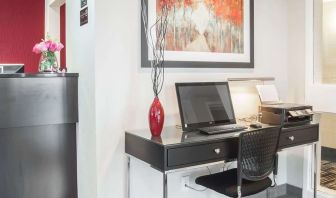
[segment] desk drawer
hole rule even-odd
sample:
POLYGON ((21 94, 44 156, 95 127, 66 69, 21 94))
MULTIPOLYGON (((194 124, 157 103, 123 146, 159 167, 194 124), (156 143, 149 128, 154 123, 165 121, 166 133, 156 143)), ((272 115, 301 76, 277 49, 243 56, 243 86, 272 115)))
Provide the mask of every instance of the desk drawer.
POLYGON ((315 142, 319 140, 319 129, 318 125, 314 125, 306 128, 297 129, 293 129, 287 128, 283 130, 280 136, 279 147, 281 149, 298 145, 302 144, 306 144, 315 142))
POLYGON ((201 162, 207 162, 218 161, 228 159, 232 159, 237 157, 238 147, 238 139, 229 139, 231 140, 221 142, 195 145, 176 148, 168 149, 167 156, 168 158, 167 167, 189 165, 187 166, 196 165, 201 162))

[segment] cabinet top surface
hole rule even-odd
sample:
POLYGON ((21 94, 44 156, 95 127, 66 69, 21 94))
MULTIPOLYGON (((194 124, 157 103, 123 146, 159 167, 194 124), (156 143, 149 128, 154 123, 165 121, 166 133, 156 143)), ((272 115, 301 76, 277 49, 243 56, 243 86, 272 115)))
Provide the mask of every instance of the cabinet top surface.
POLYGON ((271 104, 261 105, 261 107, 268 108, 276 109, 285 110, 289 110, 298 108, 303 110, 303 109, 307 108, 311 108, 311 106, 309 105, 296 104, 292 103, 284 103, 282 104, 273 104, 273 105, 271 104))
POLYGON ((0 74, 0 78, 46 78, 63 77, 77 77, 80 75, 77 73, 17 73, 13 74, 0 74))

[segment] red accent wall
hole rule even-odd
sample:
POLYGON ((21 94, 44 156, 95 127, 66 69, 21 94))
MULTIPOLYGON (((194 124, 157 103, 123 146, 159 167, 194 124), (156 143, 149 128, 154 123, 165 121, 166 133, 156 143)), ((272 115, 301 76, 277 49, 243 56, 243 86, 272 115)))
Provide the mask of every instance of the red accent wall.
POLYGON ((60 64, 61 68, 67 67, 66 66, 66 4, 65 4, 60 7, 60 41, 64 46, 63 50, 61 51, 60 64))
POLYGON ((38 64, 40 56, 32 52, 32 49, 35 43, 39 42, 44 37, 45 11, 45 0, 1 0, 0 7, 0 63, 25 63, 25 72, 38 72, 38 64))

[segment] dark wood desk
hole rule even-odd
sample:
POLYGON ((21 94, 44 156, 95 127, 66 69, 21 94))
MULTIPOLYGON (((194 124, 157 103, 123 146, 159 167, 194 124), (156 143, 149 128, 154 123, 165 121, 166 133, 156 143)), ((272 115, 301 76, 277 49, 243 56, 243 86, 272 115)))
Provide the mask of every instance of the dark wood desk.
MULTIPOLYGON (((167 173, 173 170, 224 161, 231 161, 236 159, 238 151, 238 137, 241 132, 237 132, 224 134, 210 135, 204 135, 198 132, 183 132, 175 127, 166 127, 163 132, 161 137, 151 137, 150 131, 146 130, 132 131, 126 132, 125 143, 125 153, 130 157, 134 157, 149 164, 152 167, 163 173, 163 182, 164 188, 163 197, 168 198, 167 187, 167 173)), ((302 145, 312 144, 315 143, 319 140, 319 124, 315 123, 311 123, 309 124, 287 128, 283 128, 280 136, 279 149, 281 150, 302 145)), ((249 130, 256 130, 254 129, 246 129, 249 130)))

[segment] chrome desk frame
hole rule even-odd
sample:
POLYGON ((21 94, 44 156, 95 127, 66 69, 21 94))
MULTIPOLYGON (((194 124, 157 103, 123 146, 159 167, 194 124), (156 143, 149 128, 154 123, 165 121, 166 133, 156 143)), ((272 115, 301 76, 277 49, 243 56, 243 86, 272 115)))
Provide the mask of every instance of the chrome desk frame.
MULTIPOLYGON (((193 169, 204 167, 221 164, 225 163, 225 161, 221 161, 219 162, 209 163, 200 165, 177 169, 163 172, 162 178, 163 186, 163 198, 168 198, 168 185, 167 181, 169 172, 170 173, 179 172, 188 170, 193 169)), ((314 157, 314 163, 313 170, 314 168, 313 179, 313 192, 314 198, 317 198, 317 142, 314 143, 297 146, 298 147, 311 146, 313 147, 314 157)), ((131 184, 131 156, 127 154, 126 153, 127 163, 127 198, 131 198, 130 190, 131 184)), ((280 152, 284 150, 289 150, 293 148, 295 147, 285 149, 278 151, 280 152)))

